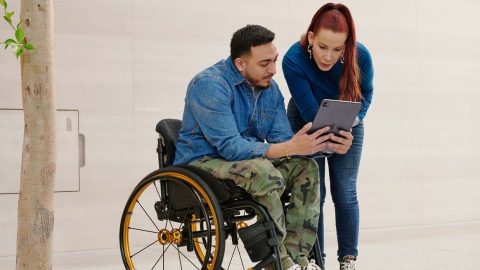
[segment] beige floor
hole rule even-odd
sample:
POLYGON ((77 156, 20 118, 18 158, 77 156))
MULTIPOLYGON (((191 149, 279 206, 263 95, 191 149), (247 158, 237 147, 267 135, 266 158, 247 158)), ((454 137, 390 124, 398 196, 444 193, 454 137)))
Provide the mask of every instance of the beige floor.
MULTIPOLYGON (((446 224, 427 226, 417 226, 382 229, 361 230, 361 252, 356 269, 371 270, 401 270, 405 269, 414 270, 425 270, 458 269, 471 270, 480 268, 480 221, 457 224, 446 224)), ((123 269, 121 262, 119 250, 92 250, 81 252, 70 252, 58 253, 54 255, 54 269, 61 270, 99 269, 104 270, 123 269)), ((327 233, 327 270, 338 269, 334 256, 335 244, 335 237, 333 233, 327 233)), ((15 257, 0 257, 0 269, 15 269, 15 257)), ((177 269, 176 264, 167 264, 165 269, 177 269)), ((160 266, 154 269, 162 269, 160 266)))

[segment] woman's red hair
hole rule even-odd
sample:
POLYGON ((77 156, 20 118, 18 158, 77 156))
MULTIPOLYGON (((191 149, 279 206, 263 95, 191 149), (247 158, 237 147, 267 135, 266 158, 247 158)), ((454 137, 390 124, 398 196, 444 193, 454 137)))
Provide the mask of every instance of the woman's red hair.
POLYGON ((347 39, 345 44, 343 69, 339 84, 339 99, 351 101, 359 101, 363 99, 360 88, 360 73, 357 62, 357 54, 356 39, 354 21, 348 8, 342 4, 327 3, 318 10, 313 17, 309 26, 306 34, 302 35, 300 42, 301 46, 307 51, 308 43, 308 32, 311 31, 315 34, 321 29, 329 30, 335 32, 342 32, 347 33, 347 39))

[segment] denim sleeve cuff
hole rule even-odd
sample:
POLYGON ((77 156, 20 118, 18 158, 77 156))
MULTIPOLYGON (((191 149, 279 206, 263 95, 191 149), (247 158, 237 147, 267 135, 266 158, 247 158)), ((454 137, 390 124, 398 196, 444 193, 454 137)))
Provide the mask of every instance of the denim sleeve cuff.
POLYGON ((263 157, 267 154, 266 153, 270 147, 270 145, 266 143, 260 143, 260 141, 254 149, 253 148, 252 158, 257 157, 263 157))

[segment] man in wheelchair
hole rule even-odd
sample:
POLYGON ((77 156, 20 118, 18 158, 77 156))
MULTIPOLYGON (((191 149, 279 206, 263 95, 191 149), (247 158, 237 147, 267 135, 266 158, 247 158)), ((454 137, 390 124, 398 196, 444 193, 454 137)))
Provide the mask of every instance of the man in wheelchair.
POLYGON ((234 33, 230 43, 231 51, 229 57, 202 71, 193 78, 188 86, 182 124, 176 148, 174 165, 187 164, 206 170, 219 179, 230 179, 250 194, 252 198, 266 208, 274 223, 279 243, 280 257, 283 269, 321 269, 307 258, 316 240, 320 204, 319 199, 319 177, 317 163, 312 159, 303 156, 321 151, 328 146, 331 135, 321 135, 327 131, 328 127, 309 134, 311 123, 306 124, 296 135, 292 133, 286 114, 283 97, 276 83, 272 78, 276 72, 276 63, 278 56, 273 40, 275 36, 273 32, 259 25, 247 25, 234 33), (284 215, 280 198, 286 190, 291 193, 288 209, 284 215))

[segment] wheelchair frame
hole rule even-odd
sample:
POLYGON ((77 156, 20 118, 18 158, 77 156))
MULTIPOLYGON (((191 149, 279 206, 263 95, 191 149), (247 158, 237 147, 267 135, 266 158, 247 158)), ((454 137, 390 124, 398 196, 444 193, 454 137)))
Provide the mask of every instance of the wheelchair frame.
MULTIPOLYGON (((164 268, 167 250, 171 248, 177 250, 179 260, 183 255, 196 269, 223 269, 222 264, 224 256, 226 238, 231 237, 232 244, 238 249, 238 231, 248 226, 245 222, 253 219, 259 215, 260 219, 265 224, 268 242, 271 249, 270 255, 258 261, 256 265, 247 269, 259 270, 272 263, 274 270, 282 269, 280 261, 278 245, 273 223, 265 208, 256 202, 242 189, 234 185, 232 181, 220 181, 205 171, 188 165, 172 166, 175 150, 175 144, 181 124, 181 120, 171 119, 163 119, 157 125, 156 130, 159 134, 157 149, 159 169, 146 176, 135 188, 132 192, 123 211, 120 227, 120 246, 122 258, 126 269, 137 269, 144 266, 137 263, 137 259, 141 253, 157 248, 151 255, 158 257, 157 252, 163 252, 150 269, 155 269, 162 259, 164 268), (136 244, 131 240, 133 234, 140 234, 143 242, 144 234, 155 234, 154 242, 149 243, 143 248, 133 251, 136 244), (154 229, 137 228, 130 218, 148 215, 147 225, 154 225, 154 229), (199 264, 197 265, 179 250, 184 247, 190 252, 194 251, 199 264), (154 199, 150 204, 142 205, 143 196, 150 189, 154 199), (163 229, 156 223, 160 221, 165 223, 163 229), (177 222, 179 228, 173 228, 177 222), (154 214, 158 220, 154 222, 154 214)), ((323 259, 317 240, 311 253, 311 257, 317 261, 323 269, 323 259)), ((246 269, 240 254, 238 250, 242 266, 246 269)), ((234 249, 228 268, 235 253, 234 249)), ((182 262, 179 266, 183 269, 182 262)))

